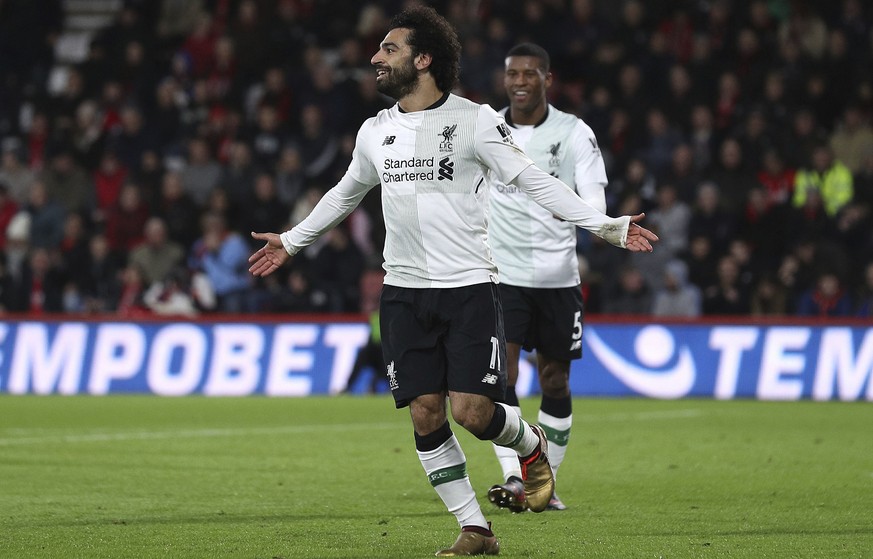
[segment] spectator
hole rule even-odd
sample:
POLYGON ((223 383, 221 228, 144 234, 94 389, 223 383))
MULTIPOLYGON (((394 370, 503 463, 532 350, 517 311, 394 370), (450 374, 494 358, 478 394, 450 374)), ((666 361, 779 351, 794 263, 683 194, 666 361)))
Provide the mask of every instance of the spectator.
POLYGON ((856 315, 862 317, 873 317, 873 262, 868 262, 863 271, 863 279, 861 287, 859 288, 856 300, 856 315))
POLYGON ((650 169, 656 177, 662 177, 666 175, 670 168, 673 152, 681 143, 682 138, 680 132, 670 124, 663 112, 659 109, 651 108, 646 115, 646 124, 647 136, 646 141, 642 148, 642 153, 650 169))
MULTIPOLYGON (((255 232, 279 230, 285 226, 289 212, 289 208, 279 200, 274 178, 270 173, 259 173, 254 182, 254 187, 248 198, 242 207, 238 230, 242 231, 255 232)), ((260 246, 260 243, 254 242, 250 246, 260 246)))
POLYGON ((792 201, 795 208, 803 208, 811 192, 816 192, 820 198, 826 214, 830 217, 834 217, 841 208, 853 198, 853 178, 851 172, 842 162, 835 160, 832 149, 827 144, 820 144, 814 148, 811 160, 811 165, 805 166, 798 171, 795 178, 795 186, 792 201))
POLYGON ((148 287, 143 295, 143 302, 148 309, 156 315, 167 316, 195 317, 199 314, 195 299, 191 292, 190 284, 187 277, 187 272, 183 269, 178 268, 173 270, 162 279, 153 283, 148 287))
POLYGON ((607 289, 604 299, 603 312, 613 314, 645 315, 652 312, 652 295, 644 276, 635 266, 623 266, 619 274, 619 281, 611 289, 607 289))
POLYGON ((157 35, 165 48, 172 49, 180 45, 186 37, 190 35, 196 26, 203 11, 204 4, 203 0, 162 0, 159 17, 157 24, 157 35))
POLYGON ((314 276, 319 278, 319 285, 328 295, 332 312, 358 312, 360 305, 359 280, 364 269, 364 260, 362 254, 355 244, 351 242, 348 232, 342 227, 336 227, 326 234, 327 242, 320 248, 312 259, 310 270, 314 276))
POLYGON ((15 312, 26 312, 34 314, 58 313, 63 311, 63 280, 61 272, 52 262, 49 249, 37 247, 32 251, 20 276, 12 281, 11 289, 12 295, 9 300, 9 310, 15 312))
POLYGON ((29 240, 32 247, 52 249, 59 245, 63 234, 63 224, 66 213, 61 205, 49 198, 48 192, 43 182, 37 181, 32 184, 28 203, 23 210, 29 214, 30 219, 29 240))
POLYGON ((763 187, 755 187, 750 191, 743 215, 739 218, 738 231, 739 237, 751 245, 755 252, 762 255, 784 254, 785 246, 785 239, 783 233, 788 227, 789 217, 787 209, 783 206, 769 204, 768 195, 763 187))
POLYGON ((721 205, 729 212, 735 215, 739 214, 748 196, 748 192, 755 186, 756 182, 754 176, 748 169, 745 164, 741 145, 735 138, 729 137, 721 143, 718 160, 709 173, 707 178, 719 186, 721 205))
POLYGON ((181 177, 176 171, 167 171, 164 175, 162 180, 160 196, 155 206, 154 215, 163 219, 167 226, 169 238, 187 248, 191 246, 198 235, 198 222, 199 210, 194 202, 184 190, 181 177))
POLYGON ((814 288, 806 291, 802 294, 798 303, 797 314, 801 316, 835 317, 852 315, 852 306, 850 297, 845 290, 839 277, 834 272, 823 272, 818 277, 814 288))
POLYGON ((294 144, 289 144, 282 148, 280 159, 277 164, 276 177, 277 193, 282 203, 290 208, 295 204, 305 188, 305 177, 303 161, 299 150, 294 144))
POLYGON ((113 302, 113 310, 120 316, 130 318, 136 318, 151 314, 150 310, 144 302, 145 285, 143 279, 143 272, 137 265, 129 264, 121 270, 120 275, 119 289, 113 302))
POLYGON ((663 178, 663 182, 673 184, 676 190, 678 200, 685 204, 689 204, 693 202, 697 186, 700 182, 700 175, 696 170, 693 158, 694 154, 690 146, 686 143, 681 143, 674 148, 671 157, 671 163, 663 178))
POLYGON ((788 310, 788 295, 785 288, 773 274, 764 274, 754 285, 750 300, 750 311, 753 316, 781 316, 787 314, 788 310))
POLYGON ((130 252, 129 262, 142 270, 144 283, 148 286, 165 280, 171 272, 184 262, 185 250, 181 245, 169 239, 165 222, 160 217, 152 217, 145 223, 143 235, 145 240, 130 252))
POLYGON ((226 220, 222 215, 212 212, 204 215, 201 221, 202 236, 195 242, 191 250, 188 263, 189 269, 195 272, 201 271, 205 273, 217 298, 217 311, 225 313, 256 312, 255 298, 248 269, 248 244, 237 232, 227 230, 226 220))
POLYGON ((111 253, 108 241, 104 235, 96 234, 89 239, 89 255, 86 261, 77 263, 81 268, 70 268, 69 272, 81 280, 80 290, 84 298, 84 307, 87 312, 102 313, 114 310, 115 298, 119 290, 119 272, 121 268, 121 262, 111 253))
POLYGON ((717 280, 715 284, 704 289, 703 312, 707 315, 741 315, 748 314, 750 310, 750 302, 748 293, 740 282, 740 272, 738 264, 732 256, 726 255, 719 259, 717 270, 717 280))
POLYGON ((675 259, 667 263, 664 274, 663 287, 655 293, 651 311, 654 316, 686 317, 691 318, 700 316, 702 309, 701 290, 694 285, 688 282, 688 267, 682 260, 675 259))
POLYGON ((696 172, 702 174, 710 169, 716 149, 716 133, 711 109, 705 105, 699 104, 692 107, 690 119, 691 123, 691 130, 689 136, 690 145, 693 153, 693 159, 696 172))
POLYGON ((786 167, 784 159, 777 148, 770 148, 763 153, 762 164, 756 176, 758 183, 766 189, 765 197, 768 210, 775 206, 784 206, 788 204, 794 191, 795 169, 786 167))
POLYGON ((701 289, 717 283, 717 271, 716 273, 718 255, 714 253, 710 237, 704 234, 697 234, 691 236, 689 243, 689 249, 685 255, 685 261, 688 266, 688 278, 691 283, 701 289))
POLYGON ((226 191, 232 204, 244 204, 253 191, 257 170, 252 160, 251 150, 248 144, 240 140, 231 143, 229 147, 229 156, 227 164, 223 168, 218 186, 226 191))
POLYGON ((188 153, 187 162, 180 174, 181 179, 185 190, 195 203, 204 207, 210 195, 217 186, 221 180, 222 170, 220 166, 214 159, 206 142, 200 138, 194 138, 188 141, 188 153))
POLYGON ((46 189, 48 196, 62 207, 65 213, 74 212, 89 213, 94 201, 94 185, 83 168, 78 165, 70 150, 65 147, 51 157, 50 167, 40 174, 40 178, 46 189))
POLYGON ((865 119, 861 109, 858 105, 854 104, 848 106, 843 113, 842 120, 830 138, 830 145, 834 158, 843 163, 854 175, 861 170, 864 156, 873 150, 873 129, 865 119))
POLYGON ((106 132, 103 127, 103 118, 96 100, 88 98, 82 101, 75 109, 75 117, 70 135, 70 143, 73 154, 78 164, 84 168, 86 172, 92 172, 97 168, 106 145, 106 132))
POLYGON ((2 152, 0 162, 0 181, 7 185, 10 197, 20 205, 27 204, 30 186, 35 179, 35 174, 24 164, 23 149, 20 140, 16 137, 6 137, 0 144, 2 152))
POLYGON ((84 263, 89 259, 89 240, 83 217, 79 214, 73 213, 66 216, 63 229, 63 237, 59 247, 60 263, 66 282, 74 284, 80 293, 85 280, 84 263))
POLYGON ((93 173, 93 179, 95 203, 94 220, 101 223, 105 221, 107 215, 118 202, 120 193, 128 175, 128 171, 121 163, 112 150, 105 150, 100 159, 99 167, 93 173))
POLYGON ((286 313, 310 313, 327 312, 331 311, 328 294, 313 284, 310 275, 305 268, 298 268, 291 270, 284 285, 278 286, 278 292, 272 296, 272 309, 277 312, 286 313))
POLYGON ((873 211, 873 147, 864 154, 862 159, 861 168, 859 172, 853 177, 853 199, 858 203, 873 211))
POLYGON ((287 135, 278 117, 278 110, 272 105, 263 104, 257 108, 255 126, 245 135, 245 141, 252 146, 254 161, 259 168, 271 170, 275 168, 283 146, 287 139, 287 135))
POLYGON ((662 241, 659 249, 669 252, 671 256, 675 256, 686 250, 689 236, 689 226, 692 213, 688 205, 684 202, 678 199, 676 188, 673 184, 665 183, 658 188, 657 195, 657 206, 648 214, 649 224, 656 231, 662 241))
POLYGON ((128 183, 123 186, 116 204, 109 211, 106 221, 106 236, 111 250, 120 258, 125 258, 128 253, 143 241, 144 229, 149 216, 148 208, 142 199, 138 186, 132 183, 128 183))
POLYGON ((688 227, 689 237, 700 236, 706 236, 709 240, 713 252, 718 253, 725 251, 730 240, 736 233, 736 215, 725 211, 720 202, 720 188, 713 182, 704 182, 699 185, 688 227))
POLYGON ((325 124, 325 116, 320 107, 314 104, 310 104, 303 107, 301 111, 301 117, 302 133, 298 141, 305 164, 305 173, 307 178, 315 182, 328 181, 328 174, 339 152, 340 144, 339 139, 325 124))
POLYGON ((154 149, 156 143, 149 127, 145 122, 142 112, 136 105, 128 104, 121 108, 119 118, 119 125, 117 129, 113 129, 109 140, 108 145, 113 148, 123 165, 128 169, 135 172, 139 169, 143 153, 150 149, 154 149))
POLYGON ((5 250, 7 237, 6 232, 8 227, 14 216, 18 213, 19 209, 18 203, 10 196, 8 185, 0 179, 0 255, 5 250))

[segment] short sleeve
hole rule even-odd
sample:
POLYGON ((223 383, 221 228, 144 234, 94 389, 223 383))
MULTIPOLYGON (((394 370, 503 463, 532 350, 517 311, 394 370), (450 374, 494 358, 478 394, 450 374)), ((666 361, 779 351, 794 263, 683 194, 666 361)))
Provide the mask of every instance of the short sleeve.
POLYGON ((509 184, 526 168, 534 164, 532 160, 515 144, 512 138, 510 129, 503 117, 487 105, 482 105, 479 111, 476 130, 475 143, 477 158, 488 168, 505 184, 509 184))

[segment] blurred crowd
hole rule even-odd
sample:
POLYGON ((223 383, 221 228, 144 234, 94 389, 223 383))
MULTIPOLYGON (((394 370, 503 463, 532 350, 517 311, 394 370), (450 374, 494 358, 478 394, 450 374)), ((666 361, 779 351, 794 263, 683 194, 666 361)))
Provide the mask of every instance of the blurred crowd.
MULTIPOLYGON (((284 231, 299 222, 346 170, 360 123, 393 102, 377 93, 369 60, 385 34, 390 16, 410 2, 333 0, 124 0, 111 23, 92 36, 84 60, 63 64, 56 47, 65 23, 64 1, 0 0, 0 305, 5 312, 197 315, 201 313, 368 312, 378 292, 384 227, 377 188, 348 219, 271 277, 254 280, 247 271, 253 231, 284 231)), ((549 96, 554 106, 582 117, 595 131, 611 177, 607 193, 610 215, 647 212, 646 224, 663 239, 653 254, 628 254, 579 231, 580 264, 588 312, 666 316, 751 315, 873 316, 873 8, 860 0, 449 0, 430 3, 454 23, 463 42, 460 94, 499 109, 507 104, 501 76, 505 52, 516 43, 532 40, 550 51, 555 81, 549 96)))

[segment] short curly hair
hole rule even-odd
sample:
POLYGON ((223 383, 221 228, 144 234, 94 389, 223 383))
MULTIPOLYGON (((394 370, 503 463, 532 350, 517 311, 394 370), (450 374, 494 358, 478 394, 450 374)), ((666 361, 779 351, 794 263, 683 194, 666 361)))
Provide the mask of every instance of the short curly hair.
POLYGON ((430 71, 439 90, 445 92, 451 91, 459 81, 461 45, 456 31, 452 25, 432 8, 427 6, 416 6, 402 11, 393 17, 389 25, 390 29, 400 28, 409 29, 408 43, 411 48, 413 57, 423 53, 430 54, 432 59, 430 71))

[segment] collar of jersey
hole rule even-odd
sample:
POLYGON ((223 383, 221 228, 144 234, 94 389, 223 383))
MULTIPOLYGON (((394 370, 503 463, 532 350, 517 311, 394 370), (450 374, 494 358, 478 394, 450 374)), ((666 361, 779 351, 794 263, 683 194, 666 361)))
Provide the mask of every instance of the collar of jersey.
MULTIPOLYGON (((446 91, 441 98, 431 105, 422 110, 429 110, 437 108, 445 103, 448 98, 450 93, 446 91)), ((398 109, 400 113, 407 113, 401 108, 398 103, 398 109)))
MULTIPOLYGON (((512 121, 511 114, 511 108, 508 108, 505 113, 504 117, 507 124, 515 129, 518 126, 512 121)), ((541 120, 534 125, 534 127, 538 127, 545 122, 549 115, 549 105, 547 105, 545 114, 541 120)))

